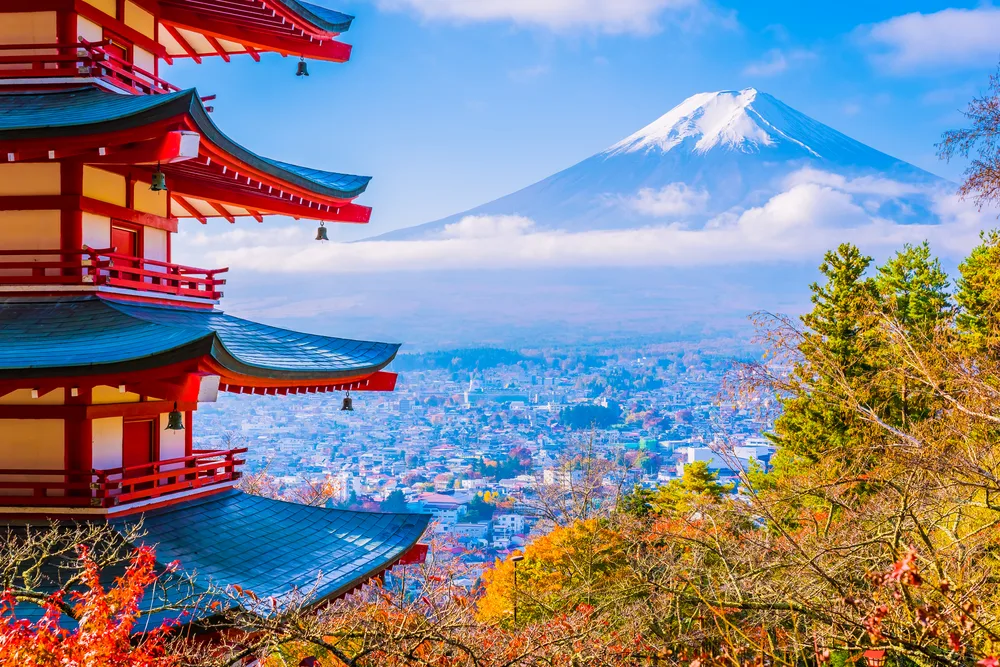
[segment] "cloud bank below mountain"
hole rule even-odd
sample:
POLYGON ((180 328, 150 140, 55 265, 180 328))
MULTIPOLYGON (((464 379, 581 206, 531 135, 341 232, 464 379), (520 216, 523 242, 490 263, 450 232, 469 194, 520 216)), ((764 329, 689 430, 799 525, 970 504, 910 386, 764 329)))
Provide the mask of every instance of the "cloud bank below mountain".
POLYGON ((915 194, 920 188, 914 184, 874 177, 851 178, 807 167, 788 175, 781 189, 759 206, 731 209, 695 229, 687 224, 683 215, 704 207, 709 193, 678 186, 656 191, 639 191, 634 198, 617 202, 620 207, 646 210, 652 223, 641 228, 579 231, 540 229, 531 218, 515 215, 470 215, 446 226, 435 238, 319 244, 312 240, 311 230, 303 227, 251 231, 235 229, 220 236, 182 234, 178 242, 187 254, 201 255, 204 263, 269 273, 343 274, 402 271, 501 269, 567 267, 689 267, 780 262, 816 262, 824 251, 848 240, 877 256, 908 243, 929 240, 941 256, 959 258, 975 245, 980 229, 996 221, 939 186, 928 186, 919 193, 927 199, 933 218, 924 223, 904 224, 881 213, 900 196, 915 194))

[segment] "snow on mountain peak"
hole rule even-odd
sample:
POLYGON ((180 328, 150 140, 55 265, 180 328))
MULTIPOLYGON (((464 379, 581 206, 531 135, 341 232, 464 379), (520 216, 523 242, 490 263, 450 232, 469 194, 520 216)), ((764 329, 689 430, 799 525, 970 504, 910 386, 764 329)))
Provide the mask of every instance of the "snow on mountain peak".
POLYGON ((608 149, 605 153, 611 155, 659 150, 665 153, 693 139, 692 152, 703 154, 717 147, 729 150, 751 153, 759 152, 762 147, 782 142, 790 142, 815 157, 820 155, 804 143, 792 137, 780 128, 788 125, 788 113, 798 114, 774 98, 753 88, 746 88, 739 91, 723 91, 693 95, 652 123, 608 149))

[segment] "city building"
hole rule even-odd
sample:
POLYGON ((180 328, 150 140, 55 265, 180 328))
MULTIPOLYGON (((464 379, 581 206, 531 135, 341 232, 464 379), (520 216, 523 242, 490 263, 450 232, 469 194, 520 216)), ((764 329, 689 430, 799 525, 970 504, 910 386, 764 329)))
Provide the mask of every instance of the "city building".
POLYGON ((494 532, 499 533, 504 533, 508 535, 524 534, 525 530, 525 517, 518 514, 500 514, 493 517, 494 532))
POLYGON ((559 486, 567 490, 572 488, 583 480, 583 472, 579 470, 554 469, 550 468, 543 470, 543 483, 548 486, 559 486))
MULTIPOLYGON (((349 392, 392 391, 396 377, 384 371, 399 345, 302 334, 231 317, 219 309, 227 269, 198 269, 175 262, 171 244, 181 218, 204 223, 209 218, 262 220, 272 214, 319 221, 318 239, 326 237, 325 223, 367 223, 371 210, 353 201, 366 190, 369 178, 310 169, 263 157, 229 139, 211 120, 211 108, 196 90, 181 90, 160 77, 160 64, 183 58, 259 58, 268 51, 297 57, 288 74, 308 74, 305 58, 346 62, 352 48, 336 38, 351 26, 352 17, 297 0, 48 0, 40 3, 0 2, 0 334, 0 515, 14 521, 104 520, 123 532, 139 520, 161 563, 178 560, 184 568, 221 585, 240 584, 265 597, 279 597, 295 588, 315 590, 317 603, 343 595, 398 563, 421 557, 418 542, 430 519, 426 515, 362 513, 297 506, 236 491, 245 448, 198 450, 192 445, 196 411, 223 393, 280 396, 317 393, 316 400, 351 408, 349 392)), ((289 438, 291 452, 305 446, 289 438)))

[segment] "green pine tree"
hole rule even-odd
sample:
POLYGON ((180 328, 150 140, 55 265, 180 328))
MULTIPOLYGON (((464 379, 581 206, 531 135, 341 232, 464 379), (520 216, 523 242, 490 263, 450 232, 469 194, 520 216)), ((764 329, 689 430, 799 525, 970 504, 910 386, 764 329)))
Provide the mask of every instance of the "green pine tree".
POLYGON ((907 245, 878 269, 875 281, 887 316, 892 317, 897 324, 897 337, 889 336, 884 350, 883 373, 879 392, 883 398, 882 419, 895 426, 906 427, 914 421, 923 420, 932 414, 932 394, 924 383, 912 381, 907 375, 905 359, 910 349, 924 349, 929 346, 934 336, 944 332, 942 325, 948 322, 952 309, 949 293, 949 280, 937 259, 932 257, 927 241, 917 246, 907 245), (898 338, 898 334, 905 336, 905 343, 898 338))
POLYGON ((929 245, 926 241, 916 246, 908 245, 878 269, 875 282, 880 295, 888 310, 909 333, 927 336, 947 318, 951 311, 948 278, 937 259, 932 257, 929 245))
POLYGON ((784 400, 784 412, 775 425, 773 440, 786 451, 783 459, 790 464, 801 458, 808 462, 816 462, 827 452, 844 450, 857 440, 855 432, 860 426, 853 412, 844 408, 838 397, 842 396, 846 386, 861 385, 878 370, 877 338, 871 335, 873 307, 880 302, 875 281, 864 276, 872 260, 850 244, 843 244, 835 251, 828 252, 820 269, 826 281, 811 285, 813 310, 801 318, 806 327, 798 346, 802 359, 793 370, 793 395, 784 400))
POLYGON ((997 352, 1000 348, 1000 231, 981 232, 982 241, 958 267, 961 275, 955 297, 958 307, 957 325, 965 344, 976 350, 997 352))

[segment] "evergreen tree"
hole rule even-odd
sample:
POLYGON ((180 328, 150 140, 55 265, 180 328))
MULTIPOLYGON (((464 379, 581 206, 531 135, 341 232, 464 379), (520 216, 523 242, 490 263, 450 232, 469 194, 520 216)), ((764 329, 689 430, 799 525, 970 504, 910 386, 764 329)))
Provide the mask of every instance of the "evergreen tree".
POLYGON ((396 489, 389 494, 380 506, 381 512, 392 513, 406 513, 407 507, 404 494, 401 489, 396 489))
POLYGON ((718 473, 710 469, 707 461, 698 461, 685 465, 682 478, 671 482, 654 490, 646 489, 636 484, 632 491, 620 498, 617 511, 637 517, 645 517, 651 514, 659 515, 668 514, 678 511, 687 512, 696 500, 706 500, 717 502, 734 489, 733 485, 718 483, 718 473))
POLYGON ((927 335, 947 318, 951 310, 948 290, 950 281, 937 259, 931 256, 929 245, 926 241, 916 246, 908 245, 878 269, 875 282, 881 297, 886 306, 908 333, 927 335))
POLYGON ((815 283, 811 286, 813 310, 801 318, 807 328, 798 346, 802 358, 793 371, 793 395, 784 401, 784 412, 775 425, 774 441, 791 455, 816 463, 825 452, 846 448, 854 439, 853 432, 859 425, 855 415, 833 398, 841 395, 845 384, 871 376, 877 369, 876 339, 870 335, 873 305, 878 303, 878 292, 874 281, 864 275, 872 260, 850 244, 843 244, 835 251, 828 252, 820 269, 826 280, 824 284, 815 283))
POLYGON ((981 232, 982 241, 959 266, 961 276, 955 298, 959 307, 957 323, 965 343, 973 349, 995 352, 1000 349, 1000 231, 981 232))
POLYGON ((875 280, 886 314, 894 319, 906 341, 905 346, 891 336, 884 352, 885 357, 881 365, 885 369, 880 392, 884 398, 883 419, 894 426, 904 426, 915 420, 923 420, 932 413, 932 392, 922 383, 914 383, 908 379, 906 364, 900 360, 906 356, 907 348, 926 348, 944 323, 948 322, 952 309, 948 290, 949 281, 938 260, 932 257, 927 241, 917 246, 907 245, 878 269, 875 280))

